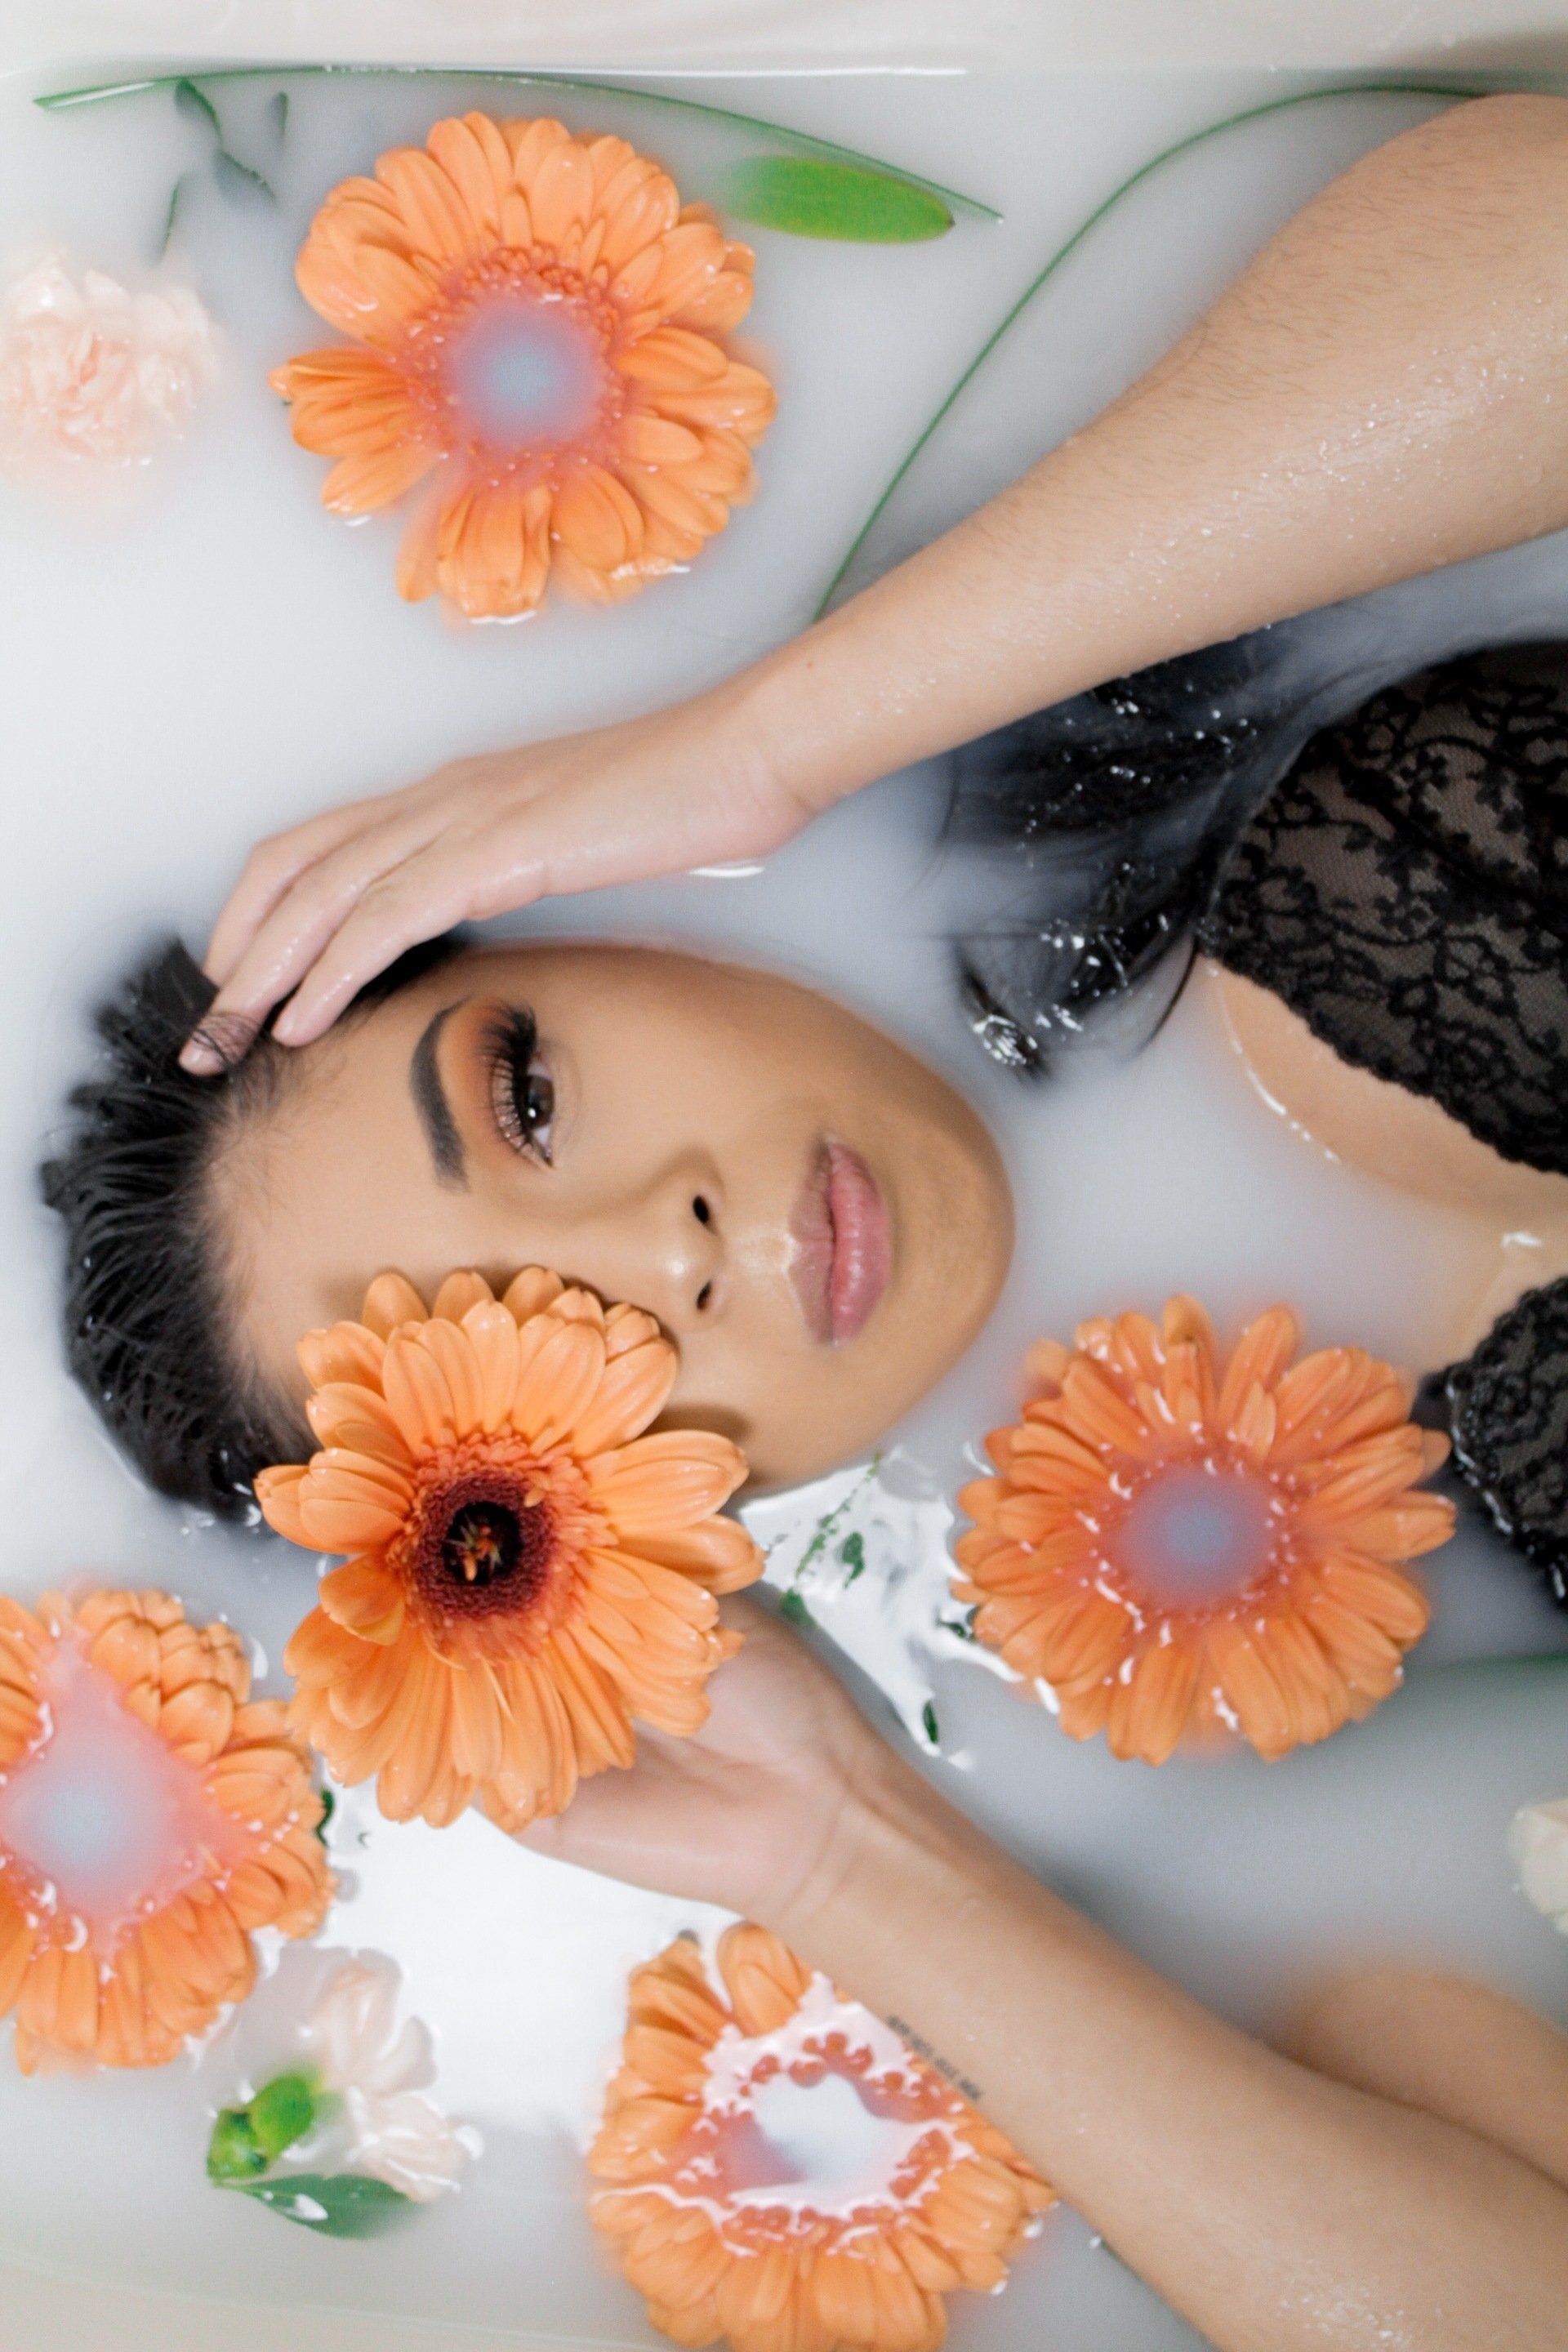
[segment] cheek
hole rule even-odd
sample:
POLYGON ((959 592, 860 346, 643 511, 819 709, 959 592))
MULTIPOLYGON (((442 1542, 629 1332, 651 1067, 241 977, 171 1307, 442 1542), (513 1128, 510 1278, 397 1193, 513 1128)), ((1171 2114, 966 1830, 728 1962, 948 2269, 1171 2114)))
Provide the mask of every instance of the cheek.
POLYGON ((787 1487, 821 1475, 868 1451, 946 1368, 904 1343, 872 1344, 869 1332, 842 1353, 815 1349, 798 1355, 773 1348, 726 1343, 701 1353, 689 1349, 666 1421, 715 1431, 733 1440, 746 1454, 754 1486, 787 1487))

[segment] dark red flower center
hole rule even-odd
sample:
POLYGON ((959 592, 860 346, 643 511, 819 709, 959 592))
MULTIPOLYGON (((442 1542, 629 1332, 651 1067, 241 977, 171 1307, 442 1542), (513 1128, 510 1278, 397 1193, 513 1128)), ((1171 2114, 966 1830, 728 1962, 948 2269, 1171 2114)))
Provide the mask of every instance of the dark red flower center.
POLYGON ((556 1518, 548 1501, 538 1496, 526 1480, 491 1464, 444 1483, 438 1495, 431 1497, 412 1566, 416 1582, 427 1605, 438 1618, 482 1618, 523 1613, 543 1590, 556 1547, 556 1518))

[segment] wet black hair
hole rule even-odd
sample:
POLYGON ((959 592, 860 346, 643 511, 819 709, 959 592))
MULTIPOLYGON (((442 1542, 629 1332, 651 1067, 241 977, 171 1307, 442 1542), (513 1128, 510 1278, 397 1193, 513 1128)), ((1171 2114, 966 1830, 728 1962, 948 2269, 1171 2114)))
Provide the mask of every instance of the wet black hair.
MULTIPOLYGON (((184 945, 169 940, 144 955, 95 1016, 100 1066, 69 1097, 70 1119, 58 1148, 39 1171, 44 1200, 64 1223, 63 1334, 68 1367, 130 1463, 161 1493, 228 1518, 254 1517, 252 1479, 266 1463, 299 1458, 310 1441, 292 1406, 268 1390, 238 1345, 226 1285, 226 1247, 215 1215, 210 1174, 224 1144, 253 1118, 273 1107, 289 1081, 289 1055, 265 1034, 225 1076, 195 1078, 179 1067, 178 1052, 209 1010, 216 991, 184 945)), ((357 997, 353 1010, 383 1001, 469 943, 452 932, 409 952, 357 997)))

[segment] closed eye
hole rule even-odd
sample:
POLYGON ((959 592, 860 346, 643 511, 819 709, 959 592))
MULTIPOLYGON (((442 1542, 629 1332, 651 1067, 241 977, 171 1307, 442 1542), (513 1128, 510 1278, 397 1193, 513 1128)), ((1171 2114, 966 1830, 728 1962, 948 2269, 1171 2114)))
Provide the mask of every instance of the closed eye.
POLYGON ((487 1071, 489 1101, 497 1131, 510 1149, 551 1165, 556 1094, 548 1065, 540 1053, 536 1023, 525 1007, 500 1006, 487 1024, 479 1043, 487 1071))

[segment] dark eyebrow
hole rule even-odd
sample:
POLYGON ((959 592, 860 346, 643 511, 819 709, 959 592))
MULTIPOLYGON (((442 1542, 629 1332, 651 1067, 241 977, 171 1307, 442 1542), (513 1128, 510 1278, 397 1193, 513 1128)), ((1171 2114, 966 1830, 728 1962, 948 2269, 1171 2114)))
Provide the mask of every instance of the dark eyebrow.
POLYGON ((468 1181, 463 1140, 454 1119, 437 1064, 437 1045, 445 1024, 466 1000, 459 1000, 437 1011, 425 1027, 414 1048, 409 1066, 409 1089, 423 1127, 438 1184, 452 1189, 466 1189, 468 1181))

